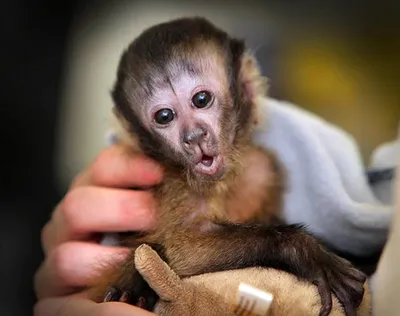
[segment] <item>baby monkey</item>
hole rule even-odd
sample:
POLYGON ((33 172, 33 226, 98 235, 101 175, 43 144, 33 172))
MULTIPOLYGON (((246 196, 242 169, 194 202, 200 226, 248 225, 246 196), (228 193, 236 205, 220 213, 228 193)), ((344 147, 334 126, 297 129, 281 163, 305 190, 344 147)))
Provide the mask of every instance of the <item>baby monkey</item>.
MULTIPOLYGON (((115 106, 115 112, 131 141, 130 150, 137 150, 164 165, 165 174, 163 182, 152 190, 157 204, 158 227, 152 232, 131 235, 124 242, 134 249, 143 242, 151 245, 179 276, 183 277, 224 270, 260 266, 284 270, 316 285, 321 297, 322 307, 319 315, 328 315, 332 307, 332 294, 337 296, 347 315, 354 315, 363 297, 365 276, 347 261, 328 251, 299 225, 271 225, 272 217, 280 211, 284 186, 283 174, 278 162, 271 153, 251 144, 251 133, 258 120, 257 109, 258 99, 266 94, 266 85, 255 60, 247 50, 243 41, 233 38, 205 19, 196 17, 179 19, 156 25, 146 30, 131 43, 121 58, 112 95, 115 106)), ((96 301, 122 301, 151 310, 158 299, 134 267, 134 250, 125 261, 104 273, 102 285, 98 286, 94 295, 96 301)))

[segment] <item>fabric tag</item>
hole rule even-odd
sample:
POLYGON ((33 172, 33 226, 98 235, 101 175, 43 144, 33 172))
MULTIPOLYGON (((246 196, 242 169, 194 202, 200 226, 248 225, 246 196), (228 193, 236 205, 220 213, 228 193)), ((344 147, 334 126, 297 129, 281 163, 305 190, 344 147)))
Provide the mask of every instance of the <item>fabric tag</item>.
POLYGON ((273 301, 273 295, 269 292, 264 291, 244 283, 240 283, 237 294, 236 302, 234 312, 236 315, 257 316, 267 316, 273 301))

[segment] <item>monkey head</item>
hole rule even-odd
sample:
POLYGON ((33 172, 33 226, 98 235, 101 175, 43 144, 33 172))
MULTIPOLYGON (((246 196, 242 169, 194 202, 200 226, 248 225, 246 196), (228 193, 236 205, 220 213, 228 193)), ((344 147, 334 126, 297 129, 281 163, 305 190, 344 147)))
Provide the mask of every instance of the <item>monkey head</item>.
POLYGON ((263 88, 263 81, 255 61, 246 51, 243 41, 231 38, 227 33, 219 29, 203 18, 182 18, 154 26, 146 30, 134 40, 123 54, 119 64, 116 83, 112 95, 118 115, 126 122, 131 134, 136 136, 144 153, 175 170, 183 171, 186 176, 199 182, 214 182, 224 177, 232 168, 240 153, 240 148, 250 141, 249 137, 253 121, 255 97, 263 88))

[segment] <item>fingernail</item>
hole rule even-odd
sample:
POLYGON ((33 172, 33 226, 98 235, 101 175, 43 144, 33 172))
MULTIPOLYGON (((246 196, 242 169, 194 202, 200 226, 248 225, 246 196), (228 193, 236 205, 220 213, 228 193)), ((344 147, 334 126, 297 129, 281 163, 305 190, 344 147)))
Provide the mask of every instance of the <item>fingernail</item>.
POLYGON ((128 302, 128 301, 130 297, 130 293, 126 291, 122 294, 122 295, 119 300, 121 302, 128 302))

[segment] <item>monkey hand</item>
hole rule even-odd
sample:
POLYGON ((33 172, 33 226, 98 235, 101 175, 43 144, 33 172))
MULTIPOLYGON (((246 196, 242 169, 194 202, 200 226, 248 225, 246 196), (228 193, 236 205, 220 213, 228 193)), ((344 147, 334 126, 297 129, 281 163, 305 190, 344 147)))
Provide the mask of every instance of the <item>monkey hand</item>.
POLYGON ((129 268, 122 271, 124 271, 114 284, 110 287, 109 287, 104 295, 104 302, 108 302, 115 301, 124 302, 141 308, 150 311, 152 310, 158 298, 157 294, 151 289, 147 283, 140 274, 140 273, 129 268))
POLYGON ((342 305, 347 316, 354 316, 358 313, 356 312, 362 301, 364 293, 364 284, 366 280, 366 276, 362 272, 357 269, 348 261, 322 249, 323 253, 316 262, 315 269, 310 269, 304 265, 304 269, 309 269, 307 273, 310 281, 317 286, 321 299, 322 305, 319 316, 328 316, 332 309, 332 294, 334 294, 342 305))

